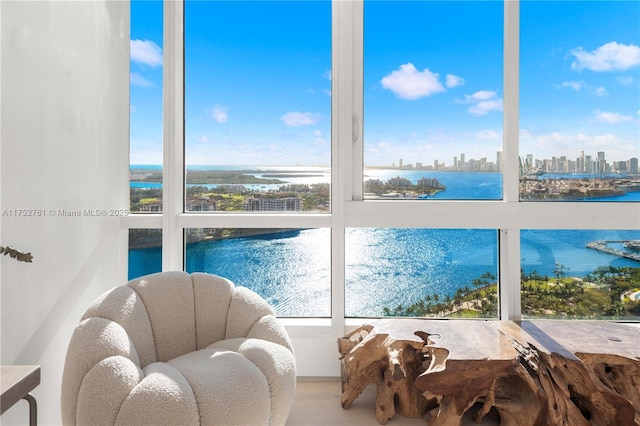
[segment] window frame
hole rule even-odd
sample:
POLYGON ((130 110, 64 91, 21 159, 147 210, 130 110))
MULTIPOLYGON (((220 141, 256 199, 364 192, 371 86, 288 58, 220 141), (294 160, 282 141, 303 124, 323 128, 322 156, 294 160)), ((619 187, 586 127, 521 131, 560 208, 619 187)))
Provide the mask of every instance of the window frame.
POLYGON ((184 0, 164 0, 163 145, 163 212, 159 214, 132 215, 122 218, 122 228, 162 228, 162 270, 184 270, 184 234, 185 228, 252 228, 259 221, 259 228, 331 228, 331 318, 282 319, 293 337, 336 336, 364 320, 345 319, 345 273, 344 228, 371 227, 493 229, 499 231, 499 292, 501 320, 520 320, 520 231, 524 229, 640 229, 640 204, 629 202, 520 202, 519 197, 519 36, 520 0, 504 0, 503 123, 503 199, 470 201, 431 200, 427 202, 363 200, 363 1, 332 1, 331 160, 331 212, 326 214, 251 214, 235 213, 213 214, 185 212, 184 149, 184 0))

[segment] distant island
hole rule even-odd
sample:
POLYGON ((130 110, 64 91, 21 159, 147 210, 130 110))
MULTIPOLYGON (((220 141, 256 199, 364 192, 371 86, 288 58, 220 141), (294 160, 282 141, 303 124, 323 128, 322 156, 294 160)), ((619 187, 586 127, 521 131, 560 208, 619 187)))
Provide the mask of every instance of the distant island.
POLYGON ((263 179, 264 177, 273 178, 298 178, 319 177, 324 177, 324 175, 320 174, 311 174, 289 173, 267 173, 262 175, 263 179))
POLYGON ((376 198, 385 199, 396 198, 423 199, 445 190, 446 186, 441 183, 438 179, 423 177, 419 179, 415 184, 406 178, 398 176, 398 177, 391 178, 384 182, 378 179, 370 179, 364 182, 365 199, 372 199, 376 198))
POLYGON ((629 178, 611 178, 595 177, 593 178, 559 178, 533 179, 523 178, 520 182, 520 194, 521 200, 574 200, 590 198, 611 197, 624 195, 629 192, 640 192, 640 181, 629 178))
MULTIPOLYGON (((209 170, 197 170, 187 169, 186 174, 186 184, 246 184, 250 185, 257 184, 284 184, 284 181, 277 179, 267 179, 254 176, 252 171, 231 171, 209 170)), ((154 182, 161 183, 163 179, 161 170, 153 169, 138 169, 130 175, 130 181, 147 182, 154 182)), ((290 177, 292 176, 283 174, 276 177, 290 177)))

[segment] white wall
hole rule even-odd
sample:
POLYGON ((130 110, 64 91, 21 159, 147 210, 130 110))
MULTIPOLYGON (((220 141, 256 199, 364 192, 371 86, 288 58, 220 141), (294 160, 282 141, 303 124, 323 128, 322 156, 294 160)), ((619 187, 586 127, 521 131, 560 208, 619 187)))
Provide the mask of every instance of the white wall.
MULTIPOLYGON (((41 384, 34 393, 39 405, 39 425, 60 425, 60 385, 65 354, 72 331, 88 304, 102 292, 126 280, 127 233, 120 228, 118 217, 63 217, 51 214, 51 210, 115 209, 128 207, 129 33, 129 3, 124 1, 4 1, 0 1, 0 68, 1 88, 0 123, 1 199, 1 243, 32 252, 34 263, 21 263, 4 256, 0 259, 1 291, 1 364, 40 364, 42 368, 41 384), (27 217, 13 216, 13 209, 43 209, 45 216, 27 217)), ((28 415, 27 402, 20 402, 0 418, 1 424, 26 424, 28 415)))

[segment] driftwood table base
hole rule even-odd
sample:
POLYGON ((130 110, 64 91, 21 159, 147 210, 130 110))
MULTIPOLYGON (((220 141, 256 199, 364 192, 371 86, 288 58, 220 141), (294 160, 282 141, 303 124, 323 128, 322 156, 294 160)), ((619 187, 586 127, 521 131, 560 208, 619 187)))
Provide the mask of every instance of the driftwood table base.
POLYGON ((640 426, 640 328, 608 322, 582 321, 528 321, 519 323, 495 321, 451 321, 395 319, 377 321, 362 326, 346 336, 338 339, 342 379, 342 406, 347 409, 369 384, 376 385, 376 418, 380 424, 386 424, 396 413, 406 417, 425 418, 428 425, 461 425, 463 415, 475 405, 479 423, 486 415, 498 419, 501 425, 597 425, 640 426))

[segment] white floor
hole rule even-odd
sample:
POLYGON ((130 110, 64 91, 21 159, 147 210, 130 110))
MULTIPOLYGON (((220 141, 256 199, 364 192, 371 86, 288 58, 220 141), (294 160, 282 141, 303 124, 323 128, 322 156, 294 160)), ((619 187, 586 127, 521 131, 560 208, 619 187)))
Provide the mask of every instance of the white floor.
MULTIPOLYGON (((317 425, 328 426, 347 425, 351 426, 364 425, 378 425, 375 416, 375 387, 370 385, 352 404, 350 408, 342 409, 340 399, 341 395, 339 379, 327 381, 307 381, 303 380, 298 382, 293 406, 287 422, 287 426, 317 425)), ((397 415, 386 423, 391 426, 428 426, 428 422, 423 419, 411 419, 397 415)), ((463 425, 477 425, 470 416, 463 421, 463 425)), ((481 425, 497 425, 498 423, 486 418, 481 425)))

